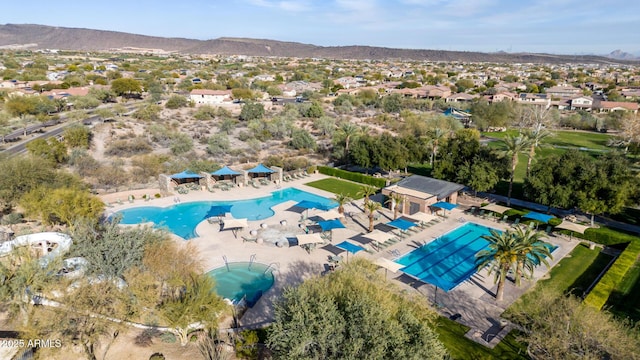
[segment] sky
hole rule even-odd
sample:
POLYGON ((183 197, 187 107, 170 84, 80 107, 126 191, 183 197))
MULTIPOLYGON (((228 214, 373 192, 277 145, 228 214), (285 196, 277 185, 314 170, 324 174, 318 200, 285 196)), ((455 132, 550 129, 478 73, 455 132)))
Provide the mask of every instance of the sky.
POLYGON ((31 0, 27 1, 3 1, 0 7, 0 24, 34 24, 118 31, 154 36, 177 37, 205 40, 223 37, 243 37, 298 42, 323 46, 363 45, 401 48, 493 52, 540 52, 558 54, 606 54, 618 49, 640 56, 640 1, 630 0, 341 0, 166 0, 53 1, 31 0))

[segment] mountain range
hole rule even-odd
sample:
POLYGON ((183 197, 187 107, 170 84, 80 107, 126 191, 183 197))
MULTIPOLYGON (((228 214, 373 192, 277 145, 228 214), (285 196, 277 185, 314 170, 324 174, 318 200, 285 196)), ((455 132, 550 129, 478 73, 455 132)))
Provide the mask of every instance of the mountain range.
POLYGON ((538 53, 513 53, 499 52, 493 53, 435 50, 417 49, 406 49, 366 46, 320 46, 299 43, 260 39, 234 38, 226 37, 209 40, 157 37, 112 31, 59 27, 30 24, 0 24, 0 49, 5 48, 38 50, 51 49, 83 51, 110 51, 129 48, 150 49, 189 54, 207 54, 261 56, 342 59, 359 59, 382 60, 396 59, 409 60, 480 62, 515 63, 613 63, 640 64, 640 59, 624 52, 617 50, 606 56, 588 55, 561 55, 538 53))

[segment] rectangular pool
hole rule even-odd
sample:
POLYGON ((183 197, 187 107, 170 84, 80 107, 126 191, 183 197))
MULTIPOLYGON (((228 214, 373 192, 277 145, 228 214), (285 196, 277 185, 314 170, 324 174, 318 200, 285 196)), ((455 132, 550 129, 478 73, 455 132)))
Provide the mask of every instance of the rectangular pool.
MULTIPOLYGON (((434 285, 445 291, 449 291, 472 276, 476 272, 475 255, 480 251, 488 248, 489 242, 481 237, 489 234, 492 229, 472 222, 468 222, 463 225, 441 236, 429 243, 408 253, 395 261, 404 266, 401 271, 424 282, 434 285)), ((550 251, 555 250, 555 246, 548 244, 550 251)))

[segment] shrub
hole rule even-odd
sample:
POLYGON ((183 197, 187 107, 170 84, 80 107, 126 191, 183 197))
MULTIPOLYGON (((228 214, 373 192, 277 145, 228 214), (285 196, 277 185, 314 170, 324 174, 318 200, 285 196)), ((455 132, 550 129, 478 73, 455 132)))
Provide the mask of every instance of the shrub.
POLYGON ((111 143, 106 149, 105 153, 110 156, 127 157, 149 153, 153 150, 151 145, 143 138, 136 138, 132 140, 117 140, 111 143))
POLYGON ((374 186, 380 188, 386 186, 386 180, 382 178, 378 178, 354 172, 323 166, 318 167, 319 172, 326 175, 333 176, 347 180, 349 180, 360 183, 374 186))
POLYGON ((176 342, 176 338, 174 334, 169 332, 164 332, 158 337, 160 338, 162 342, 169 343, 174 343, 176 342))
POLYGON ((157 199, 158 199, 162 197, 160 193, 157 193, 153 196, 157 199))

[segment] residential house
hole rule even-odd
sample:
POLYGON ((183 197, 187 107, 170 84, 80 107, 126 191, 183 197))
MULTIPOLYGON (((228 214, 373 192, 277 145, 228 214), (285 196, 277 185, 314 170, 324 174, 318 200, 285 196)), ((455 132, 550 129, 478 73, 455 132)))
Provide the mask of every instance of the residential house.
POLYGON ((601 102, 594 104, 593 108, 599 110, 599 112, 627 111, 630 111, 634 113, 637 113, 639 107, 638 103, 628 102, 599 101, 601 102))
POLYGON ((591 109, 593 105, 593 98, 588 96, 577 96, 579 97, 572 98, 570 104, 570 110, 580 110, 591 111, 591 109))
POLYGON ((551 106, 551 98, 548 94, 532 93, 520 93, 518 96, 518 102, 523 104, 543 106, 547 108, 551 106))
POLYGON ((516 101, 518 98, 518 94, 506 91, 502 91, 497 93, 493 95, 489 95, 488 100, 491 103, 505 101, 516 101))
POLYGON ((545 93, 552 97, 569 97, 576 96, 582 94, 582 89, 567 85, 561 85, 559 86, 555 86, 545 89, 545 93))
POLYGON ((215 104, 220 104, 226 101, 230 101, 232 96, 231 90, 219 90, 199 89, 195 89, 190 92, 189 99, 196 104, 206 104, 210 105, 215 104))
POLYGON ((434 99, 445 98, 451 95, 452 93, 451 89, 450 88, 445 86, 440 86, 428 85, 424 87, 422 87, 426 90, 425 97, 430 99, 434 99))
POLYGON ((445 98, 445 102, 450 103, 459 103, 470 102, 477 98, 477 95, 475 95, 464 93, 457 93, 449 96, 445 98))

